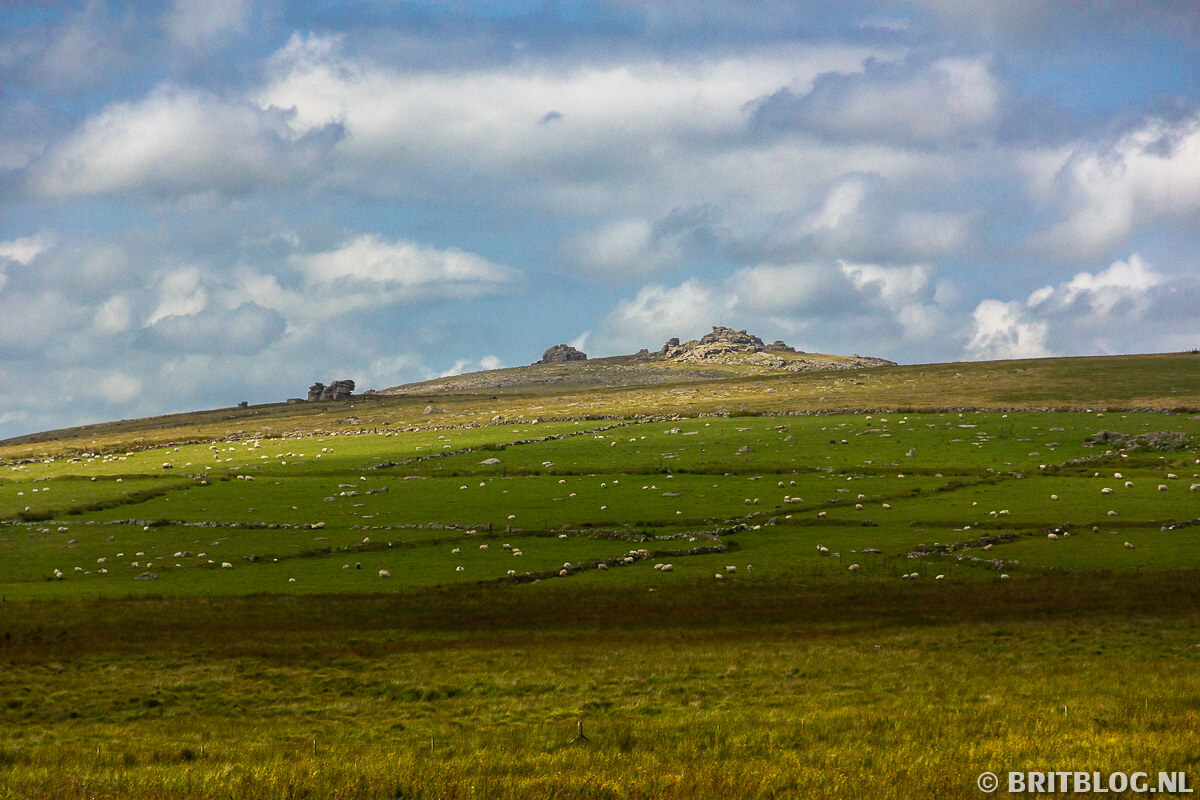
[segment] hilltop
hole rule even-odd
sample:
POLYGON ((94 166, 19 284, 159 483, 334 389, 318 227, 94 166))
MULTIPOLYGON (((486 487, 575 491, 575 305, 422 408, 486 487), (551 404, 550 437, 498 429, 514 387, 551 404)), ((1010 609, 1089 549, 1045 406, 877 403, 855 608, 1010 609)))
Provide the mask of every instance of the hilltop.
POLYGON ((383 395, 433 394, 552 386, 564 388, 649 386, 801 372, 859 369, 871 367, 896 366, 895 362, 880 358, 800 352, 780 340, 767 345, 759 336, 721 326, 714 326, 711 333, 683 343, 672 337, 655 353, 643 348, 639 353, 592 359, 571 345, 561 344, 548 348, 540 360, 532 365, 477 372, 396 386, 375 393, 383 395))

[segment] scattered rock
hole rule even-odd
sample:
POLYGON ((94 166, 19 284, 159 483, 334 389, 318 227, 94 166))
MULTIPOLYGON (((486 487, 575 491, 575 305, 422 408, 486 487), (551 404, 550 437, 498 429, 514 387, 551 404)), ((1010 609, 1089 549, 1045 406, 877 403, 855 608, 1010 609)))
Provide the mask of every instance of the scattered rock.
POLYGON ((537 364, 556 364, 587 360, 588 356, 574 347, 566 344, 558 344, 547 349, 537 364))
POLYGON ((334 380, 328 387, 320 382, 315 383, 309 388, 307 400, 311 402, 344 400, 349 398, 354 391, 355 383, 352 379, 334 380))
POLYGON ((159 576, 157 573, 149 572, 143 572, 135 577, 134 580, 144 581, 153 580, 157 580, 159 576))

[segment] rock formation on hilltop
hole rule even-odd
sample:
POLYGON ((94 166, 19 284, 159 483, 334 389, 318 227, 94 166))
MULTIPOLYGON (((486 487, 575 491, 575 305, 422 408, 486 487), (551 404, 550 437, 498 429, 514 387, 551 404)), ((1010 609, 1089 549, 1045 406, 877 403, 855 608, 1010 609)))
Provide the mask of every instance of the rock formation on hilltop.
POLYGON ((338 400, 349 399, 355 388, 355 381, 347 379, 333 381, 328 387, 319 381, 309 388, 307 399, 310 402, 338 400))
POLYGON ((547 349, 540 360, 535 364, 557 364, 570 362, 587 360, 588 356, 574 347, 566 344, 558 344, 547 349))
POLYGON ((670 338, 657 353, 662 357, 673 362, 697 364, 708 363, 736 364, 792 371, 806 371, 814 369, 851 369, 872 366, 892 365, 895 363, 882 359, 857 356, 834 360, 827 358, 785 358, 782 354, 798 354, 794 348, 779 340, 768 345, 760 338, 743 330, 738 331, 724 326, 714 326, 711 333, 681 344, 678 338, 670 338))

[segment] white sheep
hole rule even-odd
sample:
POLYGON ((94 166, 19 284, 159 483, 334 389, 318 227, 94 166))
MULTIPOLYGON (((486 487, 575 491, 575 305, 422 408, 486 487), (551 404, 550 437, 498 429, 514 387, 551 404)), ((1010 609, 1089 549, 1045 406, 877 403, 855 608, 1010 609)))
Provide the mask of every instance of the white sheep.
POLYGON ((1161 492, 1163 491, 1167 491, 1168 487, 1164 484, 1160 484, 1157 486, 1157 490, 1161 492))
POLYGON ((727 565, 724 569, 725 573, 736 573, 737 569, 735 565, 727 565))
POLYGON ((560 577, 566 577, 569 573, 568 569, 563 568, 565 569, 560 569, 559 573, 558 573, 560 577))
POLYGON ((597 565, 597 569, 604 571, 608 571, 608 565, 604 563, 601 563, 597 565))
POLYGON ((1124 484, 1125 488, 1133 488, 1135 484, 1131 481, 1126 480, 1124 484))
POLYGON ((1009 575, 1007 574, 1001 574, 1000 577, 1001 580, 1005 580, 1009 579, 1009 575))
POLYGON ((1059 500, 1059 498, 1057 494, 1051 494, 1050 496, 1050 500, 1055 501, 1059 500))
POLYGON ((459 565, 455 567, 455 571, 458 572, 463 572, 465 571, 465 567, 461 565, 459 565))
POLYGON ((1113 493, 1113 489, 1109 487, 1105 487, 1101 489, 1101 493, 1104 494, 1111 494, 1113 493))
POLYGON ((1046 537, 1050 540, 1058 540, 1059 538, 1057 534, 1053 533, 1048 533, 1046 537))
POLYGON ((661 572, 669 572, 673 571, 673 565, 669 563, 662 565, 661 572))
POLYGON ((944 574, 939 574, 935 576, 935 580, 944 580, 945 577, 944 574))
POLYGON ((226 569, 232 569, 233 567, 232 563, 225 561, 227 562, 222 562, 221 567, 221 568, 226 569))
POLYGON ((378 577, 385 579, 391 579, 391 572, 385 569, 382 569, 378 571, 378 577))
POLYGON ((1135 549, 1135 545, 1129 541, 1125 541, 1123 546, 1127 549, 1131 549, 1129 550, 1135 549))
POLYGON ((828 554, 829 552, 828 548, 822 544, 818 544, 816 548, 818 553, 823 554, 828 554))
POLYGON ((479 545, 479 550, 487 550, 489 549, 489 545, 487 544, 483 544, 479 545))
POLYGON ((720 573, 716 573, 713 577, 717 580, 723 580, 724 576, 720 573))
POLYGON ((855 572, 859 571, 861 568, 860 564, 854 563, 856 564, 852 564, 847 568, 851 571, 855 571, 855 572))
POLYGON ((460 547, 456 547, 452 549, 451 553, 453 554, 457 554, 461 553, 461 549, 460 547))
POLYGON ((515 577, 517 573, 514 569, 510 569, 508 570, 507 571, 507 576, 510 577, 515 577))

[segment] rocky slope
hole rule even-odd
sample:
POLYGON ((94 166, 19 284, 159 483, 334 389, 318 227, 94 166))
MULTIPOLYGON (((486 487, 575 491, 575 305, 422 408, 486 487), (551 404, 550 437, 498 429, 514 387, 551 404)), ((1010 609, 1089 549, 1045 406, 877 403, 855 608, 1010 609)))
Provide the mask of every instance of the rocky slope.
POLYGON ((455 393, 545 387, 631 386, 703 381, 744 375, 856 369, 896 365, 891 361, 872 357, 827 355, 798 352, 780 340, 769 344, 753 334, 716 325, 710 334, 683 343, 677 338, 670 339, 656 353, 645 349, 634 355, 591 359, 584 353, 567 345, 556 345, 546 350, 540 361, 529 366, 472 373, 388 388, 378 393, 386 395, 455 393))

